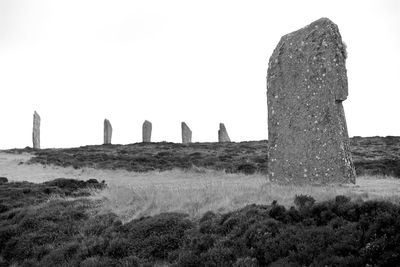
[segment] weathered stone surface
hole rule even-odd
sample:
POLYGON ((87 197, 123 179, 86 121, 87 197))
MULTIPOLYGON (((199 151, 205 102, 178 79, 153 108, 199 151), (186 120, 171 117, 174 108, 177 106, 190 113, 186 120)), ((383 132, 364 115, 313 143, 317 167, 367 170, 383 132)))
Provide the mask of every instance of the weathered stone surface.
POLYGON ((104 144, 111 144, 112 134, 112 129, 113 131, 110 121, 107 119, 105 119, 104 122, 104 144))
POLYGON ((181 123, 182 137, 182 143, 191 143, 192 141, 192 132, 185 122, 183 122, 181 123))
POLYGON ((32 133, 33 147, 35 149, 40 149, 40 127, 41 119, 39 115, 36 111, 34 111, 33 120, 33 129, 32 133))
POLYGON ((347 75, 345 66, 346 52, 345 45, 342 41, 337 25, 328 19, 322 18, 299 30, 283 36, 274 51, 269 62, 267 81, 268 115, 268 136, 269 141, 268 158, 268 172, 270 180, 285 183, 338 183, 355 182, 355 172, 349 148, 349 143, 347 129, 342 101, 346 100, 348 93, 347 75))
POLYGON ((152 123, 146 120, 145 120, 142 127, 142 134, 143 142, 151 142, 152 125, 152 123))
POLYGON ((218 141, 221 142, 231 142, 231 141, 227 132, 225 125, 222 123, 219 124, 218 137, 218 141))

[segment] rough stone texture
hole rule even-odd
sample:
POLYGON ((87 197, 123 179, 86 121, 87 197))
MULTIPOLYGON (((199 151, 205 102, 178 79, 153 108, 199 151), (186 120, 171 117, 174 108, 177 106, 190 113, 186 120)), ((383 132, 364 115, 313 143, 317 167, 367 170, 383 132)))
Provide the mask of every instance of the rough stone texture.
POLYGON ((268 136, 269 141, 268 158, 268 172, 270 180, 285 183, 315 183, 319 184, 355 182, 355 171, 349 148, 349 140, 342 101, 346 100, 348 93, 347 75, 345 66, 346 48, 341 38, 337 25, 328 19, 322 18, 299 30, 282 37, 270 58, 267 79, 268 117, 268 136))
POLYGON ((182 143, 191 143, 192 141, 192 132, 185 122, 183 122, 181 123, 182 135, 182 143))
POLYGON ((39 115, 36 111, 34 111, 33 120, 33 129, 32 133, 33 147, 35 149, 40 149, 40 127, 41 119, 39 115))
POLYGON ((225 125, 222 123, 219 124, 218 137, 218 141, 221 142, 231 142, 231 141, 227 132, 225 125))
POLYGON ((146 120, 145 120, 143 124, 142 131, 143 142, 151 142, 152 125, 152 123, 146 120))
POLYGON ((104 122, 104 144, 111 144, 112 134, 112 129, 113 131, 110 121, 107 119, 105 119, 104 122))

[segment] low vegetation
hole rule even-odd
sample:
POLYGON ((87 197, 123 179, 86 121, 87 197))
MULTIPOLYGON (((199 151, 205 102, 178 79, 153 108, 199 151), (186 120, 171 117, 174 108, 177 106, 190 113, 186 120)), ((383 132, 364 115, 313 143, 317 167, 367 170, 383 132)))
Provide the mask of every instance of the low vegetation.
MULTIPOLYGON (((181 144, 163 142, 157 143, 138 143, 126 145, 109 145, 85 146, 77 148, 59 149, 49 149, 35 150, 28 148, 21 150, 16 149, 8 151, 16 153, 25 151, 34 153, 35 157, 31 158, 31 163, 51 164, 65 167, 70 166, 75 168, 90 167, 102 169, 123 169, 136 172, 163 171, 177 168, 182 169, 189 169, 198 167, 216 170, 223 170, 229 173, 242 173, 246 174, 265 173, 267 169, 267 141, 250 141, 252 142, 228 143, 203 143, 181 144)), ((357 137, 351 138, 351 150, 357 175, 384 175, 396 177, 400 177, 400 137, 357 137)))
POLYGON ((228 174, 216 171, 206 171, 202 173, 196 173, 189 171, 172 170, 159 173, 151 172, 128 177, 117 177, 108 180, 109 186, 96 195, 96 198, 108 199, 104 203, 103 207, 105 211, 112 211, 124 222, 145 216, 152 216, 164 212, 178 212, 188 214, 190 218, 199 219, 206 212, 226 213, 240 209, 247 205, 253 204, 268 205, 274 200, 289 209, 296 195, 311 195, 316 201, 320 202, 332 199, 339 195, 343 195, 356 201, 361 200, 383 200, 395 203, 400 203, 400 179, 375 176, 362 176, 357 178, 357 184, 333 185, 322 186, 314 185, 281 185, 268 182, 265 176, 260 174, 249 175, 237 174, 228 174))
POLYGON ((351 148, 358 176, 357 185, 311 186, 277 186, 266 181, 264 174, 267 168, 267 142, 222 143, 194 143, 195 144, 144 143, 116 145, 85 146, 83 148, 34 150, 29 148, 9 150, 9 153, 31 152, 34 156, 29 163, 51 164, 56 166, 71 166, 75 168, 92 167, 113 177, 88 176, 96 171, 82 169, 81 172, 88 173, 86 177, 100 177, 107 180, 108 186, 92 178, 86 181, 62 178, 38 184, 28 182, 11 182, 0 176, 0 266, 236 266, 236 267, 255 267, 255 266, 396 266, 400 262, 400 180, 387 176, 400 177, 400 137, 351 138, 351 148), (120 169, 129 171, 102 171, 120 169))
POLYGON ((104 209, 105 198, 88 196, 104 188, 104 184, 92 179, 86 182, 67 179, 58 179, 40 184, 0 180, 0 207, 7 207, 0 210, 0 266, 219 266, 394 266, 400 261, 400 204, 383 201, 364 201, 360 199, 353 201, 347 196, 340 195, 326 201, 317 201, 309 195, 296 195, 292 207, 285 207, 274 201, 267 205, 252 204, 230 212, 208 211, 196 219, 182 212, 162 212, 153 216, 144 216, 123 222, 116 213, 104 209))

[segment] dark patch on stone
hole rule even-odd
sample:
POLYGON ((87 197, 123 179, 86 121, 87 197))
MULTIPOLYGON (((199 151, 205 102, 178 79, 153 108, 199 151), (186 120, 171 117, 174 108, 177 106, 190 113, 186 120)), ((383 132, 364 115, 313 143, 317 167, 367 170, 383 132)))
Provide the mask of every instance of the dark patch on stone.
POLYGON ((355 182, 355 171, 349 148, 349 141, 342 101, 346 100, 348 93, 347 77, 345 65, 346 51, 336 24, 326 18, 322 18, 299 30, 282 37, 270 58, 267 79, 268 115, 269 143, 268 156, 268 173, 271 180, 284 183, 342 183, 355 182))

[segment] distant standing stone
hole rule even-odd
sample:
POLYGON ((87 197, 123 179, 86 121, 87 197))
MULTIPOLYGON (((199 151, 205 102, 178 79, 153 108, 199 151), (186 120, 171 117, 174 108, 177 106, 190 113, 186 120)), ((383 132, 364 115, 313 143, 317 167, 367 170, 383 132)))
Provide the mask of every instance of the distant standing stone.
POLYGON ((183 122, 181 123, 182 137, 182 143, 191 143, 192 141, 192 132, 185 122, 183 122))
POLYGON ((110 121, 107 119, 105 119, 104 122, 104 144, 111 144, 112 134, 113 129, 112 128, 110 121))
POLYGON ((336 24, 326 18, 322 18, 299 30, 283 36, 274 51, 269 61, 267 80, 268 118, 268 172, 270 180, 285 183, 315 183, 319 184, 355 182, 355 171, 349 148, 349 142, 346 123, 342 101, 346 100, 348 93, 347 75, 345 65, 346 49, 336 24))
POLYGON ((143 142, 151 142, 152 125, 152 123, 146 120, 145 120, 142 127, 142 132, 143 142))
POLYGON ((218 137, 218 141, 221 142, 231 142, 231 141, 227 132, 225 125, 222 123, 219 124, 218 137))
POLYGON ((39 115, 36 111, 34 111, 33 120, 33 129, 32 133, 33 147, 35 149, 40 149, 40 127, 41 119, 39 115))

